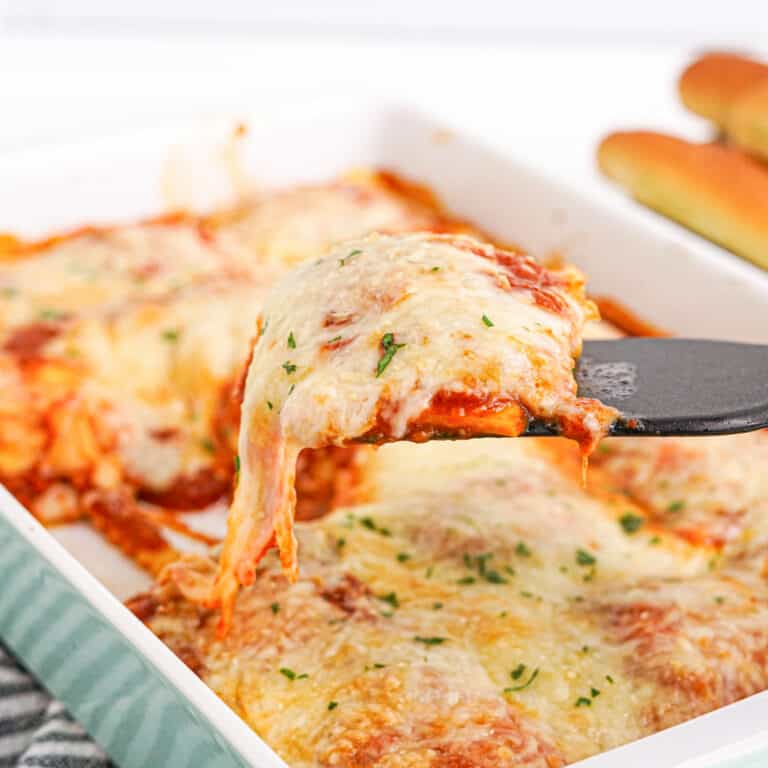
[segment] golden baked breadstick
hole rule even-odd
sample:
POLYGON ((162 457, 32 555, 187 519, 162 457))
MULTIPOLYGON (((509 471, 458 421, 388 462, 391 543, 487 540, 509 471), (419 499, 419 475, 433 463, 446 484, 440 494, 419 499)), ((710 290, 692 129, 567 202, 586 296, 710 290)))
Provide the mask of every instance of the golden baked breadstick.
POLYGON ((598 163, 603 172, 629 190, 637 200, 763 267, 768 268, 768 169, 738 150, 714 144, 695 144, 673 137, 651 132, 622 132, 610 135, 602 141, 598 150, 598 163))
POLYGON ((734 54, 726 53, 711 53, 703 56, 692 63, 683 73, 678 84, 679 93, 682 101, 690 110, 711 120, 721 129, 725 130, 729 114, 737 100, 753 88, 768 78, 768 66, 754 60, 734 54))
POLYGON ((748 151, 764 159, 768 159, 768 77, 765 80, 751 88, 741 96, 737 100, 729 112, 725 129, 729 140, 748 151))
POLYGON ((702 57, 689 66, 680 78, 679 87, 681 99, 691 110, 708 118, 724 133, 729 141, 758 156, 768 159, 768 65, 740 56, 724 53, 712 53, 702 57))

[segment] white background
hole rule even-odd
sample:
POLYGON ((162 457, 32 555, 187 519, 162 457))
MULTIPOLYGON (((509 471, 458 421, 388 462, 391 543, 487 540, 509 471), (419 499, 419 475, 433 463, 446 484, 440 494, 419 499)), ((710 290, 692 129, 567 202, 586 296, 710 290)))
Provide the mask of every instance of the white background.
POLYGON ((0 151, 17 151, 53 142, 83 140, 102 134, 132 132, 157 120, 239 110, 274 109, 279 102, 340 91, 353 100, 364 92, 415 103, 492 137, 532 164, 573 183, 606 189, 594 173, 594 148, 601 135, 616 128, 654 128, 704 140, 710 134, 706 124, 682 110, 674 86, 681 68, 699 50, 722 47, 768 54, 768 0, 685 0, 570 0, 477 0, 459 3, 442 0, 333 1, 185 0, 69 0, 0 0, 0 151))

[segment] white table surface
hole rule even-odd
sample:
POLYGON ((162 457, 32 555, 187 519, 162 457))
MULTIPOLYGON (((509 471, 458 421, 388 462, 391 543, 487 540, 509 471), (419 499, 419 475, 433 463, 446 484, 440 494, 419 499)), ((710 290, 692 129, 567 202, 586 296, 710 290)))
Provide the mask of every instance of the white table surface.
MULTIPOLYGON (((0 33, 0 153, 20 155, 15 167, 25 164, 24 154, 46 145, 75 141, 87 145, 89 138, 141 131, 159 121, 179 119, 187 123, 196 116, 269 113, 284 103, 311 101, 314 106, 327 93, 337 106, 340 94, 368 105, 372 96, 390 104, 400 100, 461 129, 487 138, 493 145, 537 171, 616 208, 637 209, 637 205, 596 171, 595 150, 600 138, 616 129, 649 128, 704 141, 712 135, 711 125, 682 108, 676 88, 680 73, 698 52, 677 46, 515 45, 377 40, 370 36, 220 36, 216 38, 60 35, 14 36, 0 33)), ((11 200, 15 191, 4 186, 1 191, 11 200)), ((677 237, 681 232, 665 221, 677 237)))
POLYGON ((508 147, 531 164, 574 185, 588 185, 599 194, 616 196, 594 171, 594 148, 600 137, 610 130, 627 127, 659 129, 698 139, 709 135, 707 124, 684 111, 675 94, 676 77, 695 51, 675 47, 466 44, 407 41, 400 43, 351 37, 318 39, 310 37, 137 38, 133 37, 9 36, 0 37, 0 153, 57 142, 80 141, 103 134, 131 132, 159 118, 185 117, 257 107, 331 90, 348 94, 350 99, 368 91, 417 103, 508 147))

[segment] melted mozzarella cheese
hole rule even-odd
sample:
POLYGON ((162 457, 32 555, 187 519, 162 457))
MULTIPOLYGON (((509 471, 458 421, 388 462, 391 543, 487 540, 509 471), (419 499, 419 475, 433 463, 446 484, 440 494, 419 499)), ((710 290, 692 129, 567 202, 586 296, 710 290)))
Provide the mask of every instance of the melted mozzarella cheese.
MULTIPOLYGON (((749 659, 737 647, 739 632, 754 630, 764 612, 734 598, 729 621, 737 620, 738 632, 724 633, 725 644, 706 649, 711 634, 697 617, 719 610, 714 597, 722 593, 730 600, 736 589, 708 571, 708 554, 648 526, 629 534, 619 522, 629 503, 595 497, 553 463, 547 442, 484 440, 424 444, 396 443, 380 448, 369 466, 371 502, 341 510, 313 523, 298 523, 297 534, 302 548, 302 578, 290 585, 281 573, 278 558, 266 556, 256 572, 256 584, 240 590, 228 635, 219 637, 216 616, 198 606, 216 575, 212 561, 187 560, 170 568, 150 597, 136 602, 150 607, 149 626, 192 666, 290 764, 298 768, 369 765, 378 768, 461 765, 473 768, 536 766, 538 768, 572 762, 658 730, 657 713, 664 713, 664 725, 718 705, 721 696, 732 696, 736 683, 700 697, 695 686, 684 686, 698 661, 685 665, 685 646, 702 635, 696 659, 707 659, 706 679, 716 673, 717 654, 725 650, 730 654, 720 660, 723 679, 743 673, 749 659), (656 617, 658 611, 690 617, 673 626, 646 621, 652 649, 637 642, 645 631, 644 616, 656 617)), ((738 683, 741 696, 760 686, 760 673, 738 683)))
POLYGON ((424 440, 439 432, 461 437, 476 434, 519 435, 526 427, 528 416, 557 422, 565 434, 579 438, 589 451, 615 417, 615 411, 594 401, 577 399, 572 369, 581 345, 582 327, 594 308, 584 297, 582 277, 574 270, 547 271, 526 256, 503 252, 468 238, 421 234, 396 237, 377 235, 340 244, 324 258, 294 271, 274 289, 264 306, 260 337, 256 344, 247 376, 239 452, 244 464, 230 515, 219 583, 213 600, 222 604, 225 624, 238 584, 252 581, 254 565, 276 539, 287 574, 295 580, 297 571, 296 549, 292 529, 294 505, 294 467, 299 450, 362 439, 377 442, 410 438, 424 440))

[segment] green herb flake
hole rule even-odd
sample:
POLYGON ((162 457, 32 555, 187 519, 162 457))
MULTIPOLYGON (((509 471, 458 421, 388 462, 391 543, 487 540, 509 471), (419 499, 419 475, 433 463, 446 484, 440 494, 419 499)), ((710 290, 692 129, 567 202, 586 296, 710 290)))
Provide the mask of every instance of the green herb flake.
POLYGON ((343 537, 341 537, 337 539, 336 544, 337 549, 341 550, 342 549, 346 546, 346 539, 343 537))
POLYGON ((444 607, 444 603, 437 601, 439 602, 434 602, 432 606, 433 610, 440 610, 444 607))
POLYGON ((342 339, 342 335, 338 335, 333 338, 329 340, 328 344, 332 344, 342 339))
POLYGON ((376 373, 378 379, 390 363, 398 350, 406 346, 404 343, 399 344, 395 343, 393 333, 390 332, 383 335, 381 342, 383 353, 377 364, 376 373))
POLYGON ((584 697, 579 697, 575 703, 575 707, 591 706, 592 702, 590 698, 584 697))
POLYGON ((458 579, 456 583, 460 585, 471 585, 476 583, 476 578, 472 576, 468 576, 458 579))
POLYGON ((488 583, 495 584, 504 584, 508 583, 508 580, 504 578, 501 574, 494 570, 488 570, 483 573, 483 577, 488 583))
POLYGON ((392 535, 390 530, 386 527, 378 526, 375 522, 372 517, 368 516, 360 518, 360 524, 367 529, 373 532, 379 533, 380 535, 388 537, 392 535))
POLYGON ((64 319, 65 315, 64 313, 58 310, 50 308, 45 308, 47 309, 42 309, 39 313, 40 320, 53 322, 58 321, 64 319))
POLYGON ((591 696, 593 699, 600 695, 600 690, 593 687, 590 689, 591 696))
POLYGON ((288 348, 292 349, 296 349, 296 343, 294 335, 292 331, 291 331, 288 336, 287 343, 288 348))
POLYGON ((661 543, 662 540, 660 536, 656 535, 649 539, 648 544, 651 546, 655 546, 661 543))
POLYGON ((235 473, 236 477, 240 475, 239 474, 241 465, 240 457, 237 453, 234 457, 234 461, 235 473))
POLYGON ((619 518, 619 523, 624 531, 626 533, 630 535, 636 533, 643 526, 645 521, 643 517, 632 513, 626 513, 619 518))
POLYGON ((214 454, 216 449, 213 441, 209 438, 203 438, 200 443, 201 447, 205 452, 210 454, 214 454))
POLYGON ((162 332, 162 339, 171 343, 178 341, 180 334, 178 330, 174 329, 168 329, 162 332))
POLYGON ((296 676, 296 680, 299 680, 308 678, 310 676, 306 673, 302 673, 302 674, 296 676))
MULTIPOLYGON (((527 681, 515 686, 504 688, 505 693, 517 692, 527 689, 535 681, 539 673, 539 668, 533 669, 533 671, 527 681)), ((519 665, 511 674, 514 680, 519 679, 525 669, 525 665, 519 665), (517 678, 513 675, 520 670, 520 673, 517 678), (522 670, 519 669, 522 667, 522 670)))
POLYGON ((296 679, 297 677, 296 673, 292 669, 285 667, 281 667, 279 671, 283 676, 292 681, 296 679))
POLYGON ((273 404, 272 402, 268 400, 266 403, 269 410, 273 410, 273 404))
POLYGON ((362 250, 358 249, 354 249, 345 257, 339 260, 340 266, 345 266, 348 260, 362 253, 362 250))
POLYGON ((447 641, 447 638, 443 637, 435 636, 430 637, 414 636, 414 641, 424 644, 428 646, 433 646, 440 645, 447 641))
POLYGON ((685 508, 686 504, 685 500, 675 500, 670 503, 667 507, 667 512, 676 513, 681 511, 685 508))
POLYGON ((382 669, 386 667, 386 665, 381 663, 374 663, 373 666, 374 669, 382 669))
POLYGON ((327 707, 327 708, 330 712, 338 707, 338 702, 336 701, 329 701, 327 707))
POLYGON ((412 558, 412 555, 408 553, 402 552, 398 553, 397 553, 396 557, 397 561, 401 563, 405 563, 406 562, 412 558))
POLYGON ((578 565, 583 566, 588 566, 595 565, 597 561, 595 556, 586 550, 579 548, 576 552, 575 560, 578 565))
POLYGON ((280 606, 278 602, 273 602, 270 607, 273 614, 277 615, 280 609, 280 606))
POLYGON ((525 664, 520 663, 515 669, 510 672, 511 678, 516 681, 520 679, 524 673, 526 668, 525 664))
POLYGON ((287 361, 282 364, 282 368, 285 370, 288 375, 293 374, 297 370, 297 366, 289 362, 291 361, 287 361))
POLYGON ((726 600, 727 599, 723 596, 719 595, 714 598, 714 600, 717 604, 722 605, 726 600))
POLYGON ((524 541, 519 541, 515 548, 515 552, 517 556, 524 557, 529 557, 532 555, 532 551, 527 545, 524 541))
POLYGON ((440 270, 442 268, 439 266, 433 266, 430 271, 432 272, 436 272, 440 270))
POLYGON ((425 571, 425 576, 427 579, 431 579, 434 573, 434 565, 430 565, 425 571))
POLYGON ((394 608, 399 608, 400 604, 396 594, 394 591, 383 595, 378 596, 378 599, 389 604, 394 608))
POLYGON ((494 324, 487 315, 483 314, 482 317, 482 321, 486 327, 490 327, 489 328, 494 326, 494 324))
POLYGON ((614 684, 614 680, 612 676, 607 674, 605 677, 606 681, 610 684, 612 685, 614 684))

